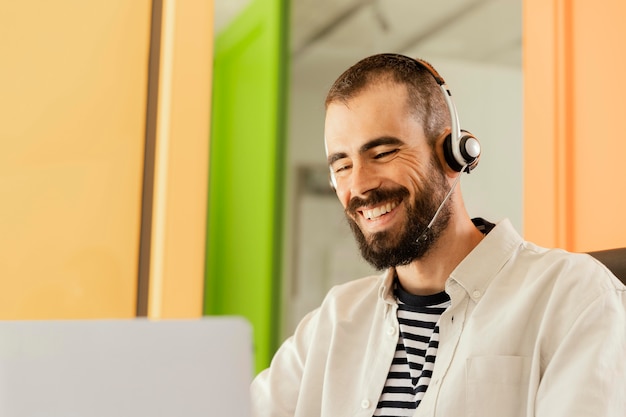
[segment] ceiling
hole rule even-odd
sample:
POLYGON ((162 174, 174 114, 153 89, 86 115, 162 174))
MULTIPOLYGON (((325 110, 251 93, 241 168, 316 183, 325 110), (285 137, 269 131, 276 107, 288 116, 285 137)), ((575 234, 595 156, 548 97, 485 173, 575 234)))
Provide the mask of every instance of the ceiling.
MULTIPOLYGON (((329 62, 333 63, 331 71, 334 77, 337 68, 344 68, 370 54, 380 52, 397 52, 428 59, 447 59, 477 61, 483 64, 521 67, 521 24, 522 0, 291 0, 291 30, 290 39, 294 74, 305 77, 318 77, 329 70, 329 62)), ((220 30, 253 0, 215 0, 216 31, 220 30)))
POLYGON ((418 49, 424 54, 493 62, 505 65, 521 65, 521 0, 339 0, 294 0, 291 5, 291 45, 295 58, 322 50, 332 50, 336 53, 358 54, 374 50, 408 53, 418 49))

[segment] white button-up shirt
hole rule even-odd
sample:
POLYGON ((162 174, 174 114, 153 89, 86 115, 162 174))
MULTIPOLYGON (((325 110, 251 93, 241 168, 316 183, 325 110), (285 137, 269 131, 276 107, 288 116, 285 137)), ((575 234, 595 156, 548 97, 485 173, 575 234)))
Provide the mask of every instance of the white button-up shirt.
MULTIPOLYGON (((439 347, 431 382, 414 416, 537 417, 626 417, 626 288, 602 265, 587 255, 544 249, 524 241, 506 220, 497 225, 452 273, 445 284, 452 303, 440 318, 439 347)), ((322 416, 372 416, 384 386, 398 340, 397 305, 393 295, 393 271, 387 271, 383 276, 364 278, 333 288, 320 307, 304 318, 293 335, 278 350, 269 369, 258 374, 251 387, 254 416, 322 416)))

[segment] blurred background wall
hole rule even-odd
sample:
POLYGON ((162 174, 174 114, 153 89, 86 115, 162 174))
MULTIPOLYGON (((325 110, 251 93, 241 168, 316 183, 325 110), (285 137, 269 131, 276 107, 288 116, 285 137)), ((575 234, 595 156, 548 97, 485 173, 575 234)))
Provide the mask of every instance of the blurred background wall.
POLYGON ((122 0, 84 2, 79 0, 3 2, 0 15, 0 146, 0 319, 118 318, 199 316, 202 312, 205 253, 206 208, 213 38, 213 2, 201 1, 142 0, 129 2, 122 0))
POLYGON ((121 1, 90 3, 66 0, 59 2, 3 2, 0 16, 2 65, 0 110, 2 151, 0 155, 0 187, 2 198, 0 209, 0 306, 2 318, 95 317, 101 316, 126 317, 135 315, 137 288, 136 284, 141 198, 148 55, 150 35, 150 1, 138 1, 128 5, 121 1))

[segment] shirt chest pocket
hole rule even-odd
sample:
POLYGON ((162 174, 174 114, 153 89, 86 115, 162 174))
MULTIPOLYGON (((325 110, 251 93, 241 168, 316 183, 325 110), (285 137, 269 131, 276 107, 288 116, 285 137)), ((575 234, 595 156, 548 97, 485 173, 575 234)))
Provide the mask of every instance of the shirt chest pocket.
POLYGON ((530 358, 518 356, 480 356, 467 359, 466 365, 467 407, 467 417, 474 417, 521 417, 526 415, 528 392, 528 383, 530 368, 530 358))

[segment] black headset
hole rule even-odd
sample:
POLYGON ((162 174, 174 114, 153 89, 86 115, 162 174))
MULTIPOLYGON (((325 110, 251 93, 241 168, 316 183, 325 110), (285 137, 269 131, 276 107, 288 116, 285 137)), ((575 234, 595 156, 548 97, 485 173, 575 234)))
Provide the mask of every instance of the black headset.
POLYGON ((481 148, 479 141, 470 133, 460 128, 457 111, 452 99, 450 91, 445 81, 431 65, 425 61, 415 58, 411 58, 417 63, 431 74, 439 86, 442 92, 450 114, 451 122, 451 133, 445 138, 443 147, 445 160, 452 169, 458 172, 464 171, 468 173, 477 166, 480 158, 481 148))

